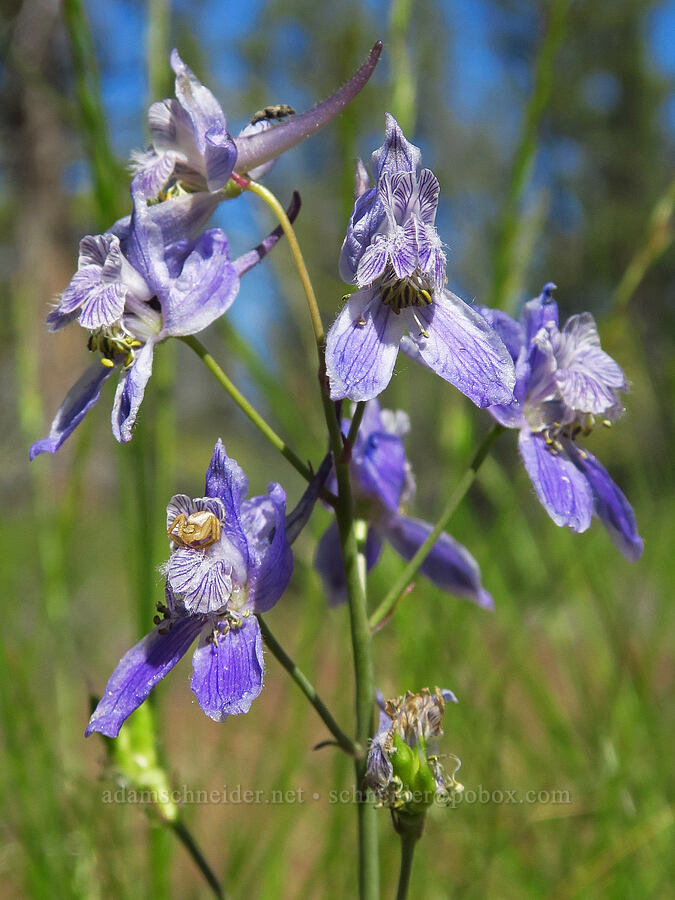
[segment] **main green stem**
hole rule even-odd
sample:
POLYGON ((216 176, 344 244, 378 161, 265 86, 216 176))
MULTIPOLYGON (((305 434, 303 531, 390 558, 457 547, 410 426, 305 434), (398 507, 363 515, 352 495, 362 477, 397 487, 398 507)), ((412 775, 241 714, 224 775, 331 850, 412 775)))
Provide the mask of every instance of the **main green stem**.
POLYGON ((343 732, 328 708, 322 700, 313 685, 275 638, 262 616, 258 616, 261 632, 266 645, 270 651, 291 676, 316 710, 318 714, 335 738, 338 745, 352 756, 362 755, 363 750, 343 732))
MULTIPOLYGON (((356 743, 365 748, 372 734, 373 717, 374 677, 371 650, 371 634, 368 620, 366 600, 365 571, 357 540, 348 456, 345 452, 335 406, 328 395, 325 368, 325 335, 318 305, 311 281, 294 229, 278 199, 264 186, 237 175, 234 179, 239 186, 256 194, 264 200, 276 215, 287 238, 305 294, 316 341, 319 364, 319 377, 324 414, 329 433, 338 486, 338 494, 335 511, 340 537, 349 605, 355 681, 356 743)), ((359 895, 362 900, 379 900, 379 874, 378 841, 376 812, 363 787, 366 761, 362 754, 355 759, 359 832, 359 895)))
POLYGON ((382 622, 388 618, 407 591, 412 581, 438 539, 447 526, 454 513, 471 486, 483 462, 496 439, 504 430, 503 426, 495 423, 480 445, 456 488, 451 494, 441 515, 427 538, 400 574, 383 600, 372 614, 369 621, 370 629, 374 632, 382 622))
POLYGON ((396 900, 407 900, 413 864, 414 851, 419 837, 406 831, 400 834, 401 842, 401 860, 396 900))

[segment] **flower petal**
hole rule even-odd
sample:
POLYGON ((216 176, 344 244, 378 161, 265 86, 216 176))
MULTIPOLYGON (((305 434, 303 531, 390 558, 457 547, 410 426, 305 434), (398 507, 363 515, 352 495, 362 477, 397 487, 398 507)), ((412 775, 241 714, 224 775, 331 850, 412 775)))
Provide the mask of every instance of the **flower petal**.
POLYGON ((127 291, 124 285, 118 284, 100 284, 91 290, 83 303, 79 319, 80 325, 88 330, 94 331, 112 324, 121 318, 124 308, 127 291))
POLYGON ((429 225, 434 225, 440 191, 440 185, 438 180, 432 171, 428 169, 423 169, 420 174, 417 184, 418 215, 422 222, 429 225))
POLYGON ((439 292, 443 290, 446 282, 446 258, 443 249, 443 244, 434 226, 417 222, 417 241, 419 266, 426 274, 432 278, 435 291, 439 292))
POLYGON ((592 454, 575 447, 569 454, 587 480, 593 493, 594 511, 603 523, 615 545, 629 561, 635 561, 641 557, 644 547, 643 541, 638 532, 634 512, 626 497, 597 459, 592 454))
POLYGON ((263 687, 264 669, 262 641, 259 624, 254 615, 243 619, 240 627, 218 636, 217 645, 210 635, 202 637, 194 654, 191 688, 205 714, 215 721, 222 722, 230 715, 244 714, 249 710, 252 702, 260 693, 263 687))
POLYGON ((179 548, 173 552, 163 569, 167 577, 168 585, 176 596, 180 598, 186 610, 192 614, 210 614, 217 613, 225 607, 231 596, 237 579, 233 575, 233 569, 237 568, 241 573, 245 572, 240 555, 225 537, 221 537, 221 541, 205 550, 189 548, 179 548))
POLYGON ((390 203, 397 223, 402 224, 409 215, 413 203, 417 198, 417 179, 414 172, 410 171, 408 172, 400 172, 394 173, 391 177, 391 188, 390 203))
POLYGON ((356 273, 356 282, 359 287, 366 287, 374 283, 384 272, 392 248, 390 240, 383 234, 378 234, 364 251, 359 261, 356 273))
POLYGON ((451 292, 434 293, 434 300, 430 306, 416 308, 415 313, 425 326, 429 338, 421 334, 410 314, 408 319, 410 336, 417 345, 423 361, 440 376, 454 385, 480 407, 508 403, 512 400, 515 383, 515 372, 512 360, 501 339, 480 314, 451 292))
POLYGON ((147 635, 121 659, 108 682, 102 697, 90 719, 84 736, 97 732, 111 738, 117 737, 121 726, 128 716, 145 700, 156 685, 177 663, 187 651, 204 624, 203 617, 195 616, 175 620, 169 631, 166 624, 160 625, 147 635))
POLYGON ((192 121, 189 115, 176 99, 171 98, 153 103, 148 110, 148 129, 150 133, 153 148, 158 153, 164 153, 168 151, 180 151, 183 158, 190 147, 184 145, 187 139, 191 142, 192 134, 192 121))
POLYGON ((583 532, 589 527, 593 510, 593 496, 588 480, 584 475, 564 453, 552 452, 546 443, 543 435, 533 433, 523 427, 519 435, 519 449, 525 467, 540 501, 555 523, 560 526, 569 526, 574 532, 583 532))
POLYGON ((346 398, 358 401, 374 398, 384 390, 390 381, 404 328, 403 317, 395 314, 381 302, 379 291, 361 291, 351 296, 328 333, 326 348, 326 368, 330 382, 331 398, 335 400, 346 398))
POLYGON ((166 515, 166 524, 167 530, 171 527, 175 520, 179 515, 183 515, 187 518, 192 514, 196 512, 205 511, 213 513, 221 523, 225 521, 225 511, 222 502, 217 498, 206 497, 193 499, 184 494, 173 495, 167 506, 166 515))
POLYGON ((584 313, 570 318, 554 341, 554 347, 557 364, 556 382, 563 400, 570 408, 599 415, 617 404, 617 391, 626 389, 626 379, 620 366, 606 353, 602 351, 595 321, 590 313, 584 313))
POLYGON ((156 152, 150 149, 149 151, 133 152, 131 158, 131 165, 133 173, 133 183, 134 189, 140 192, 146 199, 152 199, 158 196, 173 174, 176 162, 176 154, 171 151, 156 152))
POLYGON ((60 407, 51 425, 49 436, 32 444, 29 453, 30 460, 45 452, 54 453, 63 443, 84 418, 86 414, 98 401, 103 384, 112 373, 113 369, 103 366, 97 358, 85 372, 70 390, 60 407))
POLYGON ((234 300, 239 290, 239 279, 229 257, 228 241, 224 232, 219 229, 212 229, 202 234, 192 245, 179 276, 174 280, 162 303, 163 321, 163 334, 174 336, 182 336, 197 333, 205 328, 226 311, 234 300))
MULTIPOLYGON (((447 533, 442 533, 421 566, 419 571, 442 589, 471 601, 484 608, 492 609, 494 604, 491 596, 482 586, 479 566, 468 550, 447 533)), ((423 521, 395 514, 378 523, 378 527, 397 552, 406 560, 410 560, 430 534, 433 526, 423 521)))
POLYGON ((278 483, 271 483, 265 496, 253 498, 242 503, 242 526, 247 537, 249 550, 248 603, 255 612, 265 612, 274 606, 288 586, 293 569, 293 554, 287 540, 285 527, 286 507, 286 494, 278 483))

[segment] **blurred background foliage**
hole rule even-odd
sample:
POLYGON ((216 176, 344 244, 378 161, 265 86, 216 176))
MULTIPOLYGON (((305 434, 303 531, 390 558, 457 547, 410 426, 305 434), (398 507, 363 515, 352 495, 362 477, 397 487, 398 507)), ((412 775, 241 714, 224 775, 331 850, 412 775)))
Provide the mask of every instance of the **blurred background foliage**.
MULTIPOLYGON (((448 246, 450 287, 463 296, 514 310, 552 278, 564 315, 590 308, 599 319, 604 346, 624 367, 632 384, 624 420, 589 443, 633 501, 645 543, 645 557, 634 566, 623 560, 597 522, 583 537, 556 529, 534 498, 510 434, 503 436, 452 524, 452 533, 472 550, 497 610, 487 614, 420 582, 376 640, 377 680, 387 696, 433 683, 454 688, 461 702, 447 713, 445 748, 463 759, 460 779, 468 790, 569 791, 570 803, 476 803, 433 812, 417 855, 412 897, 664 898, 672 885, 671 811, 673 516, 673 350, 672 160, 675 141, 675 7, 655 1, 397 0, 319 4, 306 0, 100 2, 7 0, 0 13, 0 249, 4 312, 0 320, 0 474, 5 522, 1 558, 4 614, 0 650, 0 897, 206 897, 209 891, 187 855, 150 809, 101 801, 116 779, 102 742, 82 738, 91 693, 100 692, 117 659, 149 626, 162 583, 156 568, 166 552, 162 509, 172 492, 199 495, 211 447, 219 435, 250 475, 253 494, 279 478, 294 502, 303 488, 299 477, 260 437, 183 346, 163 346, 133 444, 115 447, 107 424, 112 390, 58 455, 27 465, 27 444, 41 436, 87 354, 78 328, 48 336, 43 321, 49 302, 71 277, 80 235, 104 228, 128 207, 126 159, 143 142, 146 104, 172 92, 167 49, 174 45, 219 98, 233 127, 240 128, 262 105, 283 102, 305 109, 348 77, 377 37, 385 40, 385 53, 372 83, 340 119, 279 162, 266 181, 284 200, 298 187, 305 202, 297 226, 328 324, 344 291, 335 265, 352 199, 353 161, 380 144, 385 110, 395 113, 443 185, 438 226, 448 246)), ((328 800, 328 790, 351 786, 351 765, 333 749, 311 750, 326 735, 320 721, 271 657, 266 689, 247 716, 216 727, 192 701, 185 661, 159 689, 152 709, 169 778, 180 789, 305 790, 305 802, 280 805, 186 804, 182 814, 230 896, 307 898, 354 896, 354 809, 328 800)), ((311 334, 298 281, 283 244, 264 267, 247 277, 231 314, 204 336, 205 343, 279 431, 316 464, 324 452, 311 334)), ((489 420, 443 382, 402 359, 383 405, 408 409, 413 427, 407 444, 419 485, 413 513, 433 520, 489 420)), ((293 586, 268 620, 345 723, 351 721, 350 647, 345 609, 327 610, 311 564, 314 544, 329 518, 319 509, 297 545, 293 586)), ((248 248, 271 224, 268 213, 246 195, 217 213, 236 251, 248 248)), ((396 839, 381 813, 383 896, 392 896, 398 861, 396 839)), ((371 597, 380 598, 402 563, 389 551, 370 579, 371 597)))

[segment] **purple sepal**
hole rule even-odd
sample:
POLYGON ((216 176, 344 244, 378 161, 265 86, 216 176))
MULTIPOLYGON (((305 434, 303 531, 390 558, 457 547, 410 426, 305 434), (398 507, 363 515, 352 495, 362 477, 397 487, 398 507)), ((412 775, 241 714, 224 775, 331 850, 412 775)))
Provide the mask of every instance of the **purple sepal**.
MULTIPOLYGON (((484 608, 493 609, 494 605, 491 595, 483 588, 479 566, 467 549, 446 533, 442 533, 421 566, 419 571, 441 589, 471 601, 484 608)), ((400 515, 391 515, 377 525, 380 530, 398 553, 406 560, 410 560, 431 533, 432 526, 423 521, 400 515)))
MULTIPOLYGON (((323 588, 330 606, 336 606, 346 603, 348 599, 342 553, 337 522, 334 520, 323 534, 317 546, 314 559, 314 565, 322 580, 323 588)), ((371 570, 377 562, 381 554, 383 543, 381 537, 372 526, 367 533, 365 552, 367 572, 371 570)))
POLYGON ((420 356, 428 367, 455 386, 479 407, 486 407, 495 404, 507 404, 512 400, 515 383, 515 370, 510 354, 498 335, 480 314, 454 294, 446 290, 435 294, 433 303, 429 306, 416 308, 415 312, 428 336, 421 333, 409 310, 408 328, 411 338, 417 345, 420 356))
POLYGON ((131 440, 136 419, 143 399, 146 386, 151 376, 154 352, 154 341, 150 340, 135 355, 133 364, 127 371, 118 384, 113 405, 111 420, 113 435, 119 443, 126 443, 131 440))
MULTIPOLYGON (((417 173, 421 162, 421 150, 408 142, 393 116, 387 112, 386 117, 385 139, 381 147, 372 153, 371 162, 376 184, 373 188, 363 191, 357 196, 341 251, 339 266, 340 275, 346 283, 355 283, 357 270, 362 257, 385 219, 387 214, 379 194, 377 184, 383 176, 399 173, 417 173)), ((362 173, 357 184, 357 190, 366 185, 362 173)))
POLYGON ((206 473, 205 488, 205 496, 219 498, 223 504, 225 512, 225 520, 221 531, 239 550, 244 558, 245 564, 248 565, 249 557, 248 542, 242 526, 242 503, 248 491, 248 480, 243 470, 236 461, 228 457, 222 441, 218 438, 206 473))
POLYGON ((376 65, 382 50, 382 43, 378 41, 372 49, 368 57, 351 79, 330 97, 309 110, 277 126, 251 135, 234 138, 237 154, 235 168, 236 172, 245 173, 275 158, 313 134, 342 110, 360 91, 366 84, 376 65))
POLYGON ((100 361, 96 359, 88 368, 67 394, 52 423, 48 437, 34 442, 29 451, 29 457, 31 461, 37 456, 46 452, 55 453, 99 399, 102 386, 113 370, 102 365, 100 361))
POLYGON ((406 483, 407 470, 405 450, 400 435, 387 432, 381 419, 379 407, 375 400, 367 405, 352 457, 352 466, 353 478, 357 481, 360 492, 378 499, 393 513, 398 510, 406 483))
MULTIPOLYGON (((147 206, 144 212, 147 218, 159 227, 162 237, 162 247, 168 247, 177 242, 196 236, 220 203, 225 199, 224 195, 211 193, 204 191, 173 197, 162 202, 147 206)), ((132 198, 135 192, 132 186, 132 198)))
POLYGON ((614 544, 629 561, 637 561, 643 553, 644 543, 638 532, 634 512, 626 497, 597 459, 591 454, 572 445, 569 450, 570 455, 575 464, 587 479, 593 494, 594 511, 606 528, 614 544))
POLYGON ((391 378, 404 328, 403 316, 395 315, 390 308, 381 302, 379 291, 368 289, 353 294, 345 305, 328 333, 326 347, 326 368, 330 383, 331 398, 335 400, 347 398, 358 401, 375 398, 385 389, 391 378))
POLYGON ((347 601, 346 586, 342 554, 337 523, 334 519, 322 536, 317 545, 314 558, 314 566, 321 577, 324 591, 330 606, 339 605, 347 601))
POLYGON ((418 172, 421 164, 421 150, 407 140, 396 120, 392 114, 385 113, 385 138, 382 145, 372 153, 371 162, 376 181, 380 180, 384 175, 391 175, 401 172, 418 172))
POLYGON ((525 467, 540 501, 555 523, 560 526, 569 526, 574 532, 584 532, 590 525, 593 509, 593 496, 588 480, 564 452, 558 452, 548 446, 543 435, 533 433, 523 427, 519 434, 519 449, 525 467))
POLYGON ((191 688, 204 712, 214 721, 222 722, 230 715, 238 715, 248 712, 252 702, 262 691, 264 674, 263 647, 259 624, 254 615, 242 619, 239 627, 230 629, 214 638, 212 634, 203 634, 193 657, 193 668, 191 688))
POLYGON ((247 605, 256 612, 265 612, 272 608, 280 598, 288 585, 293 571, 293 555, 287 539, 285 530, 286 500, 285 490, 277 483, 270 483, 267 495, 250 499, 242 504, 242 526, 247 536, 249 552, 248 597, 247 605))
POLYGON ((163 316, 163 335, 182 336, 196 333, 204 329, 227 310, 235 299, 239 289, 239 278, 229 258, 229 248, 226 234, 221 229, 212 229, 202 234, 197 240, 177 249, 176 244, 171 250, 179 255, 185 252, 185 258, 180 270, 180 275, 176 277, 162 306, 163 316))
POLYGON ((176 96, 191 122, 195 144, 203 160, 208 191, 215 191, 223 187, 231 176, 237 157, 237 150, 234 142, 227 129, 226 119, 220 106, 210 90, 201 84, 187 65, 183 63, 176 49, 171 52, 170 62, 176 76, 175 85, 176 96))
POLYGON ((110 738, 116 738, 121 726, 128 716, 145 700, 156 685, 177 663, 187 651, 204 625, 203 617, 195 616, 175 620, 173 625, 168 631, 166 623, 157 627, 124 655, 111 676, 85 731, 85 737, 96 731, 110 738))
POLYGON ((515 364, 524 344, 524 330, 522 325, 502 310, 492 308, 485 306, 476 305, 473 308, 482 315, 502 340, 515 364))

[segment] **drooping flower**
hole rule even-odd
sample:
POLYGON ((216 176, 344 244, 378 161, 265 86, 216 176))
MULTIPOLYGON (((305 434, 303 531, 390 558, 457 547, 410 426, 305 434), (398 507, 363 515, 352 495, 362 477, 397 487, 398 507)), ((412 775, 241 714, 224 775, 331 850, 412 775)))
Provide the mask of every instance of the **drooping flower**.
MULTIPOLYGON (((98 400, 103 384, 117 368, 121 373, 112 410, 112 430, 117 441, 128 442, 152 371, 154 348, 163 339, 194 334, 205 328, 228 309, 238 293, 241 276, 264 257, 283 234, 278 226, 258 247, 231 262, 227 237, 220 228, 209 229, 196 238, 190 236, 213 208, 206 193, 171 199, 151 206, 138 194, 133 195, 133 214, 102 235, 88 236, 81 241, 78 270, 47 320, 51 330, 57 330, 76 319, 89 332, 88 347, 98 356, 70 390, 53 421, 49 436, 32 444, 30 458, 45 452, 55 453, 98 400)), ((295 219, 300 207, 299 195, 295 194, 288 216, 295 219)))
POLYGON ((327 334, 326 363, 332 399, 368 400, 377 397, 388 385, 405 331, 424 362, 481 407, 497 403, 507 403, 512 399, 515 380, 513 363, 501 339, 477 311, 446 289, 444 248, 434 225, 440 188, 437 179, 429 169, 420 170, 421 151, 407 141, 394 118, 388 114, 384 144, 371 155, 375 184, 370 189, 362 162, 357 167, 357 196, 340 257, 340 277, 357 286, 327 334))
POLYGON ((224 721, 228 716, 246 713, 263 688, 264 664, 260 628, 255 614, 265 612, 274 606, 287 587, 293 568, 293 557, 284 531, 286 496, 280 484, 271 483, 265 495, 245 500, 249 483, 241 467, 226 454, 223 444, 218 440, 206 476, 205 497, 193 500, 185 495, 174 495, 167 508, 167 528, 172 551, 166 566, 166 604, 160 604, 155 628, 119 661, 90 720, 85 733, 99 732, 109 737, 116 737, 122 724, 198 639, 193 658, 191 688, 204 712, 215 721, 224 721))
POLYGON ((557 525, 568 526, 575 532, 583 532, 590 526, 592 515, 598 515, 618 548, 627 559, 635 562, 642 554, 643 542, 638 533, 634 513, 625 496, 596 458, 578 444, 578 438, 587 436, 600 423, 608 427, 624 413, 619 393, 629 389, 622 369, 601 347, 596 325, 590 312, 572 316, 560 330, 557 304, 551 295, 556 285, 547 283, 538 297, 526 303, 518 323, 502 311, 483 308, 483 315, 502 336, 516 364, 517 382, 515 391, 516 401, 510 405, 491 407, 490 412, 496 420, 506 427, 519 429, 520 454, 539 500, 557 525))
MULTIPOLYGON (((368 571, 377 563, 385 540, 406 560, 410 560, 428 536, 432 528, 429 523, 400 513, 401 506, 411 501, 415 487, 412 472, 405 454, 403 438, 409 429, 408 416, 401 411, 380 410, 378 401, 370 401, 367 405, 352 453, 350 464, 356 516, 369 523, 365 552, 368 571)), ((482 587, 479 567, 469 551, 447 533, 442 533, 418 571, 440 588, 486 608, 493 608, 492 596, 482 587)), ((327 596, 332 605, 346 601, 346 588, 340 541, 337 524, 333 521, 317 545, 315 565, 322 578, 327 596)), ((342 428, 346 434, 350 422, 345 422, 342 428)))
POLYGON ((176 76, 175 86, 176 99, 168 99, 152 104, 149 110, 148 121, 152 144, 149 150, 135 154, 132 161, 137 189, 148 198, 157 197, 172 180, 188 190, 218 191, 224 187, 234 172, 260 178, 277 157, 313 134, 343 109, 366 84, 380 56, 382 44, 377 42, 366 60, 350 80, 326 100, 304 113, 272 128, 271 119, 277 117, 281 108, 288 114, 294 113, 289 107, 276 107, 258 116, 236 137, 230 135, 222 108, 210 90, 200 82, 174 49, 170 58, 172 68, 176 76))
POLYGON ((423 815, 432 803, 447 803, 451 791, 462 791, 462 786, 453 778, 460 764, 456 757, 451 757, 454 764, 452 773, 445 772, 439 757, 439 743, 442 736, 442 721, 447 702, 458 702, 452 691, 436 688, 432 692, 427 687, 418 693, 407 692, 404 696, 388 700, 379 695, 380 714, 378 731, 371 742, 367 759, 365 781, 375 796, 377 804, 408 815, 423 815))

